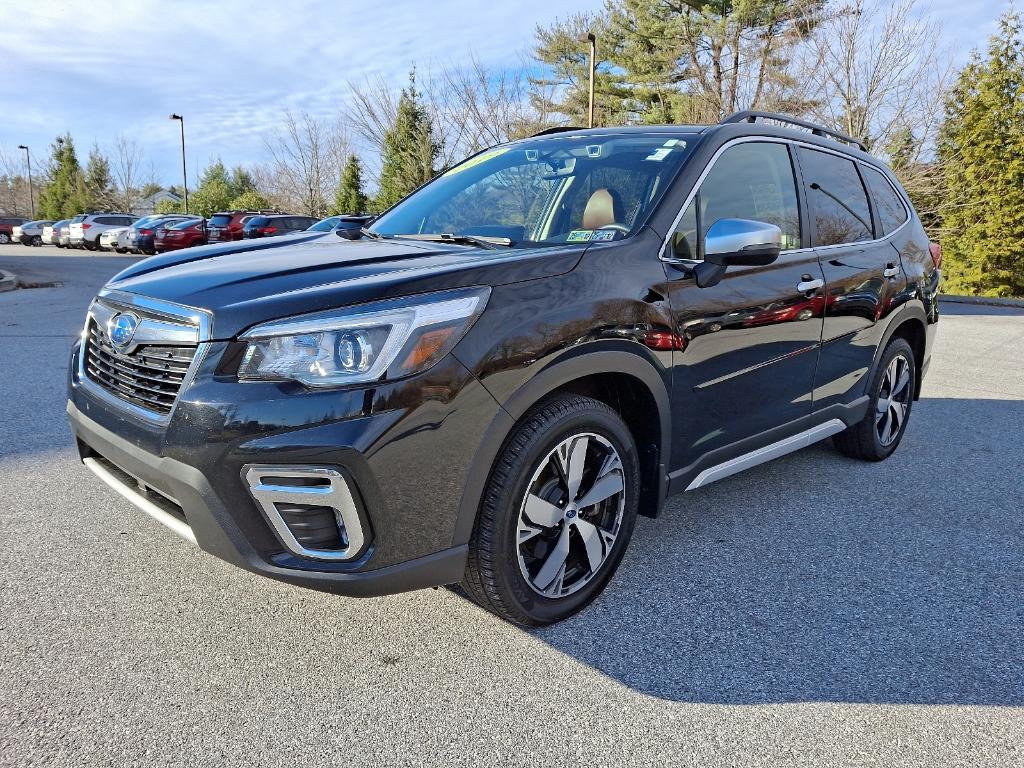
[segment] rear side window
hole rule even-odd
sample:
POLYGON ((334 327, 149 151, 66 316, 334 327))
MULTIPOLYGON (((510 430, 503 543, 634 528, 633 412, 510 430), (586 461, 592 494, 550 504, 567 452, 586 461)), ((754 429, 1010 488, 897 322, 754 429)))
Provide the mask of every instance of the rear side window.
POLYGON ((256 227, 261 227, 267 225, 268 219, 264 217, 253 216, 248 218, 245 222, 246 226, 255 228, 256 227))
POLYGON ((118 219, 114 217, 108 217, 103 216, 97 217, 93 220, 98 224, 105 225, 115 224, 118 223, 118 219))
POLYGON ((894 231, 907 221, 908 216, 906 208, 902 200, 891 184, 879 170, 861 165, 862 172, 876 209, 881 225, 883 234, 887 235, 894 231))
POLYGON ((813 246, 825 246, 869 240, 873 237, 869 204, 865 190, 853 161, 833 154, 800 147, 798 151, 809 203, 809 211, 813 227, 813 246))
POLYGON ((80 223, 84 221, 88 217, 85 215, 78 215, 71 219, 71 223, 80 223))

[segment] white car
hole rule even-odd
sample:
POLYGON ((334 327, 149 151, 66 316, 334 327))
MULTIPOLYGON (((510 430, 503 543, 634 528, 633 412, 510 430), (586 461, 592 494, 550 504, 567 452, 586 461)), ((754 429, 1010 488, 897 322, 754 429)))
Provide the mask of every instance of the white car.
POLYGON ((109 213, 88 213, 73 217, 69 226, 69 242, 72 247, 84 247, 89 250, 95 250, 99 248, 99 239, 103 232, 111 228, 128 226, 134 222, 137 217, 127 214, 109 213))
POLYGON ((115 250, 120 253, 124 252, 119 245, 120 240, 120 236, 128 230, 127 226, 109 228, 102 232, 99 239, 99 247, 104 250, 115 250))
POLYGON ((24 245, 29 246, 35 246, 42 245, 43 241, 43 228, 54 223, 51 219, 26 222, 13 228, 13 242, 20 242, 24 245))

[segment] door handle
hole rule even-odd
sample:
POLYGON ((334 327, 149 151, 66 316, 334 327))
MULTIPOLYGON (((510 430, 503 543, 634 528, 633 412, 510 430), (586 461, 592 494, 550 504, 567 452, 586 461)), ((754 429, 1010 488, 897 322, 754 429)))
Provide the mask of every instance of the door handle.
POLYGON ((896 277, 899 273, 899 267, 889 262, 883 272, 883 277, 889 278, 896 277))
POLYGON ((797 285, 797 290, 802 293, 806 293, 820 289, 825 285, 824 280, 816 277, 815 279, 803 280, 797 285))

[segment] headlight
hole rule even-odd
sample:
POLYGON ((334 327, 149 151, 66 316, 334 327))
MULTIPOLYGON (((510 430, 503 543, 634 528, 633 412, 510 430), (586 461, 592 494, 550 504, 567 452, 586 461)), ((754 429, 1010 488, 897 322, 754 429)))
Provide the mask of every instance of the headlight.
POLYGON ((345 310, 305 316, 259 325, 239 337, 248 343, 238 373, 242 380, 294 380, 311 387, 331 387, 401 378, 427 369, 450 351, 483 310, 490 292, 489 288, 474 288, 375 303, 345 310))

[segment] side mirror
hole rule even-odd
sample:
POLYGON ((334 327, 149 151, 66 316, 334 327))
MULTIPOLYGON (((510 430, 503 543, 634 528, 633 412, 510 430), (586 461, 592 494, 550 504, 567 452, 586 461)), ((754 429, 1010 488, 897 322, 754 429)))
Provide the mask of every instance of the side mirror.
POLYGON ((708 229, 704 242, 704 260, 694 268, 698 287, 709 287, 720 282, 728 266, 763 266, 776 262, 781 250, 782 230, 776 225, 754 220, 725 218, 717 221, 708 229))

